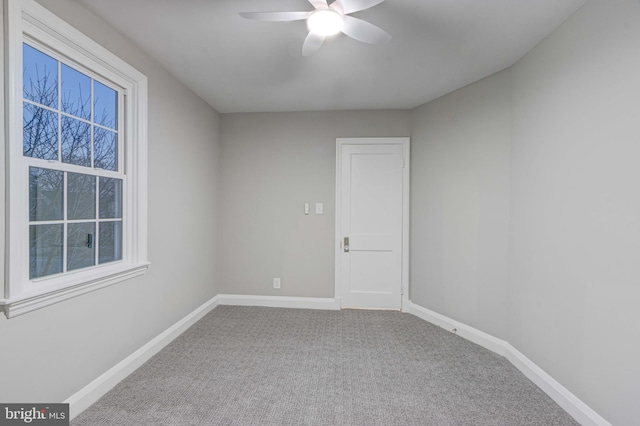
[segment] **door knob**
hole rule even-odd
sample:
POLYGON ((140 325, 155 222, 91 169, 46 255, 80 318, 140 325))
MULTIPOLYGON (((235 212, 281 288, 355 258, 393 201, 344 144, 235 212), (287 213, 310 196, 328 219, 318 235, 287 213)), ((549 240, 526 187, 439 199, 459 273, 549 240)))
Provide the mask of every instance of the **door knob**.
POLYGON ((349 237, 344 237, 344 252, 349 252, 349 237))

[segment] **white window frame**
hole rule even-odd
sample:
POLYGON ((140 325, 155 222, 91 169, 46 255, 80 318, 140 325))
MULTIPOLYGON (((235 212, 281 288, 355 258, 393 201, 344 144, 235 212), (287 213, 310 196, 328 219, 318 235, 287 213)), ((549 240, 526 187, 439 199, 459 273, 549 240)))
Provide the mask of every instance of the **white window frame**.
POLYGON ((32 0, 4 0, 5 80, 5 132, 7 210, 5 245, 5 275, 4 298, 0 299, 0 305, 8 319, 145 273, 149 264, 147 260, 147 77, 32 0), (123 253, 122 260, 53 276, 29 280, 29 230, 28 162, 23 156, 22 44, 25 39, 35 40, 41 44, 118 86, 123 94, 123 111, 118 114, 124 120, 119 125, 124 141, 120 155, 126 178, 123 182, 123 253))

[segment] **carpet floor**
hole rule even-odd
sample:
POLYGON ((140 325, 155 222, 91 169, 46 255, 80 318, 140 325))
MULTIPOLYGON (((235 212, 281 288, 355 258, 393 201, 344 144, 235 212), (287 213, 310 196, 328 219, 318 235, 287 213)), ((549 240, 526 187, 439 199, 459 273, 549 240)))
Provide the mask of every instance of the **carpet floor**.
POLYGON ((507 425, 577 425, 572 418, 504 358, 410 314, 378 311, 324 311, 251 307, 218 306, 70 423, 74 426, 131 425, 507 425))

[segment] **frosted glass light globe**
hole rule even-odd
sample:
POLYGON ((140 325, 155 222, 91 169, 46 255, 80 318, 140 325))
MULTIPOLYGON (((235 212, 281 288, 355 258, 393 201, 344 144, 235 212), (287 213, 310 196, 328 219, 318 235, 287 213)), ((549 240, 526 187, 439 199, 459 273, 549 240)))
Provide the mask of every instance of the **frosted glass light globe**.
POLYGON ((323 10, 318 10, 312 13, 312 15, 308 18, 307 23, 310 32, 320 36, 329 36, 334 35, 341 31, 343 26, 343 19, 340 14, 332 10, 325 9, 323 10))

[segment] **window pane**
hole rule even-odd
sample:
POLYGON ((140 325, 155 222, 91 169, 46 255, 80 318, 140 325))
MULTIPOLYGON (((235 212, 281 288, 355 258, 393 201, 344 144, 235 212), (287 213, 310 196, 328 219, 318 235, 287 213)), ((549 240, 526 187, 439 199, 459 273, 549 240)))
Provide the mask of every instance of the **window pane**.
POLYGON ((62 162, 89 167, 91 166, 91 137, 90 132, 91 126, 88 124, 75 119, 63 116, 62 119, 62 162))
POLYGON ((30 167, 29 170, 29 195, 30 221, 38 221, 63 220, 63 172, 61 171, 30 167))
POLYGON ((91 94, 91 79, 87 76, 76 70, 64 64, 61 64, 61 86, 62 84, 61 103, 62 111, 75 116, 88 120, 91 118, 91 106, 90 102, 91 94))
POLYGON ((117 129, 117 92, 114 90, 94 80, 94 122, 96 123, 112 129, 117 129))
POLYGON ((120 179, 99 177, 99 202, 100 210, 99 215, 100 219, 113 218, 122 218, 122 180, 120 179))
POLYGON ((99 263, 101 264, 122 259, 122 222, 103 222, 99 223, 99 263))
POLYGON ((96 177, 88 175, 72 173, 67 173, 67 217, 69 220, 88 219, 96 219, 96 177))
POLYGON ((33 105, 25 102, 23 105, 23 155, 29 157, 51 160, 58 160, 58 114, 54 112, 33 105))
POLYGON ((117 161, 118 157, 117 146, 117 133, 97 127, 94 127, 94 160, 95 158, 94 167, 106 170, 117 171, 117 161))
POLYGON ((23 94, 24 98, 53 108, 58 108, 58 61, 26 44, 23 44, 23 94))
POLYGON ((30 225, 30 279, 54 274, 63 272, 63 225, 30 225))
POLYGON ((67 270, 73 270, 95 265, 95 223, 78 223, 68 225, 67 250, 67 270))

